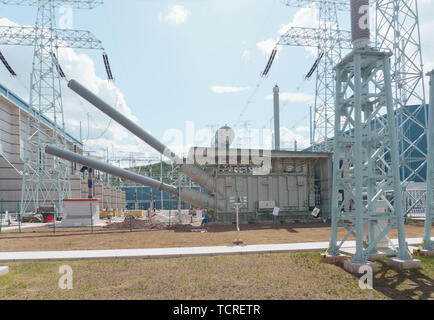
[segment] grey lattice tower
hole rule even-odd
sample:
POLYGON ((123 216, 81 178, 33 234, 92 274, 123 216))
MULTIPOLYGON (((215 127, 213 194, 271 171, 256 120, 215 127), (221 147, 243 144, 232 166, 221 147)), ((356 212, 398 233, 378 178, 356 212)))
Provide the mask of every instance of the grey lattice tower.
POLYGON ((334 123, 334 73, 333 68, 342 59, 342 51, 345 49, 351 49, 351 35, 349 31, 340 30, 340 25, 338 19, 338 11, 349 11, 349 1, 337 0, 314 1, 312 0, 282 0, 288 6, 305 7, 316 4, 319 14, 318 28, 308 28, 292 27, 281 37, 280 44, 285 45, 296 46, 313 47, 318 49, 318 64, 316 68, 316 83, 315 106, 313 115, 312 136, 312 145, 315 151, 329 151, 332 147, 331 138, 333 137, 334 123))
POLYGON ((58 212, 62 212, 64 198, 70 195, 70 176, 71 172, 68 162, 61 159, 48 156, 44 153, 43 147, 47 144, 63 147, 66 145, 65 132, 65 123, 62 100, 61 81, 65 76, 58 62, 59 48, 103 49, 101 42, 94 37, 90 32, 81 30, 60 29, 56 28, 56 10, 61 6, 68 6, 75 9, 91 9, 101 4, 101 0, 72 1, 62 0, 0 0, 1 4, 32 6, 37 7, 37 14, 35 27, 0 27, 0 44, 7 45, 34 46, 34 53, 31 77, 30 100, 30 107, 35 110, 35 114, 27 118, 25 137, 23 144, 23 157, 24 165, 21 198, 21 213, 35 210, 42 205, 56 205, 58 212), (41 130, 41 124, 47 118, 54 124, 52 130, 41 130))
POLYGON ((418 4, 417 0, 377 0, 372 3, 375 8, 376 20, 376 47, 381 50, 391 50, 393 54, 391 64, 392 89, 395 109, 398 115, 398 124, 400 163, 400 174, 403 188, 407 214, 412 212, 416 208, 421 206, 425 198, 426 194, 414 195, 405 190, 409 182, 426 182, 427 156, 427 111, 422 52, 419 21, 418 4), (415 108, 408 108, 411 104, 415 108))

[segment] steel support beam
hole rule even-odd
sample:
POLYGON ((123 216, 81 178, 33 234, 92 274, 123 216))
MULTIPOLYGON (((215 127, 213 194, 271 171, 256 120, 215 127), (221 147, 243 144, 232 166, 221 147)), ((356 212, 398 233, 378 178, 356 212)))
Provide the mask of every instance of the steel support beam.
POLYGON ((429 251, 434 250, 434 244, 431 239, 432 231, 432 224, 434 217, 434 194, 433 190, 434 186, 434 70, 427 74, 430 78, 430 90, 429 113, 428 136, 428 157, 427 162, 428 166, 427 179, 426 206, 425 228, 423 249, 429 251))
POLYGON ((360 264, 366 263, 368 255, 376 252, 377 244, 387 236, 387 231, 393 227, 398 227, 399 245, 397 252, 398 258, 406 261, 410 259, 405 238, 403 201, 399 173, 399 155, 390 77, 390 58, 392 54, 371 49, 357 49, 345 57, 336 67, 335 128, 333 167, 332 214, 332 235, 328 255, 337 256, 344 240, 338 246, 338 227, 345 225, 348 220, 352 223, 346 227, 355 231, 356 247, 353 263, 360 264), (374 232, 380 222, 388 224, 378 236, 374 232), (379 210, 378 201, 382 201, 388 210, 379 210), (368 235, 364 234, 364 225, 368 226, 368 235))

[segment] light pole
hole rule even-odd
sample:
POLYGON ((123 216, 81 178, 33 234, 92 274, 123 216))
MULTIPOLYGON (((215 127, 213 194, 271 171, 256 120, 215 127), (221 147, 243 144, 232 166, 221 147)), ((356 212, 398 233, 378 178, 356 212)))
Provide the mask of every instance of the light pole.
POLYGON ((239 198, 231 197, 230 197, 229 201, 235 209, 236 211, 236 223, 237 233, 237 237, 233 242, 233 244, 238 246, 243 244, 243 242, 240 238, 239 236, 240 232, 239 223, 239 212, 240 208, 247 206, 247 196, 242 196, 244 197, 237 197, 239 198))

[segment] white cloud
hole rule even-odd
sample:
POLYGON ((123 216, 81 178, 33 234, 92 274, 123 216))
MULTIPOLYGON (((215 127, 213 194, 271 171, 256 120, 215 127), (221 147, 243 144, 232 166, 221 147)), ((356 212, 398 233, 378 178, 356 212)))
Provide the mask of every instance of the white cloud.
MULTIPOLYGON (((256 44, 258 49, 259 49, 264 56, 269 57, 276 46, 276 45, 279 40, 279 38, 273 39, 275 38, 268 38, 268 39, 261 41, 256 44)), ((282 46, 278 46, 278 52, 277 52, 275 60, 277 60, 280 52, 282 48, 282 46)))
MULTIPOLYGON (((304 93, 280 93, 280 101, 286 102, 297 103, 306 103, 313 102, 315 98, 314 96, 304 93)), ((273 96, 272 94, 266 96, 266 100, 273 100, 273 96)))
POLYGON ((249 89, 249 87, 241 87, 223 86, 211 86, 211 91, 218 94, 228 93, 232 93, 241 92, 245 91, 249 89))
MULTIPOLYGON (((177 24, 182 24, 186 22, 191 12, 181 5, 172 5, 169 11, 165 17, 165 20, 177 24)), ((160 12, 160 22, 162 19, 162 15, 160 12)))
MULTIPOLYGON (((423 55, 424 71, 426 73, 434 69, 434 38, 432 35, 432 30, 434 30, 434 20, 431 18, 434 13, 432 5, 434 2, 434 0, 424 0, 419 2, 420 25, 421 35, 421 43, 423 55)), ((427 93, 426 99, 429 100, 429 77, 425 76, 425 89, 427 93)))
POLYGON ((305 136, 296 133, 286 127, 281 127, 280 131, 281 133, 281 147, 282 149, 286 149, 293 150, 294 148, 294 143, 296 140, 297 144, 297 148, 298 150, 302 150, 308 148, 310 145, 310 138, 306 138, 305 136))
POLYGON ((296 132, 303 133, 310 133, 310 127, 306 126, 300 126, 296 128, 296 132))
MULTIPOLYGON (((100 152, 107 147, 117 146, 118 151, 124 150, 133 152, 151 150, 148 146, 138 140, 114 121, 110 121, 108 117, 66 87, 66 83, 62 82, 62 94, 65 123, 67 132, 78 139, 80 135, 80 121, 82 126, 82 138, 99 138, 97 139, 84 141, 86 149, 100 152)), ((59 50, 59 63, 69 79, 75 79, 108 103, 114 106, 119 111, 135 122, 138 121, 127 104, 123 94, 114 84, 100 77, 96 74, 94 61, 86 54, 80 53, 68 48, 59 50)), ((32 48, 17 46, 1 46, 1 50, 18 75, 18 78, 12 78, 5 72, 0 72, 0 82, 18 95, 25 101, 29 101, 29 89, 31 66, 33 52, 32 48)), ((18 26, 18 25, 5 18, 0 18, 0 25, 18 26)))
POLYGON ((287 32, 290 27, 295 27, 318 28, 319 15, 318 17, 318 10, 316 6, 312 8, 301 8, 296 12, 292 21, 285 25, 281 25, 280 30, 279 28, 278 32, 281 36, 287 32))
MULTIPOLYGON (((302 8, 298 10, 295 14, 293 19, 287 24, 283 24, 277 31, 279 37, 275 38, 272 37, 264 40, 257 43, 257 47, 261 52, 264 56, 270 56, 271 52, 275 47, 281 36, 287 32, 291 27, 307 27, 314 28, 318 27, 318 10, 315 5, 311 8, 302 8)), ((284 46, 278 46, 278 50, 275 59, 276 62, 279 57, 279 55, 284 46)), ((306 48, 306 50, 315 55, 317 54, 317 49, 313 48, 306 48)))
POLYGON ((249 50, 245 49, 247 50, 244 50, 241 57, 243 61, 247 63, 248 62, 252 61, 252 58, 249 50))

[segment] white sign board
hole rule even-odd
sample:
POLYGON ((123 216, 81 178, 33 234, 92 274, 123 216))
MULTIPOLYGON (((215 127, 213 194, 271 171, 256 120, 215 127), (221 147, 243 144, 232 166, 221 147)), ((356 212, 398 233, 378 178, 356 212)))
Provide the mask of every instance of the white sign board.
POLYGON ((275 201, 259 201, 258 204, 259 209, 273 209, 275 206, 275 201))
POLYGON ((275 207, 273 211, 273 215, 276 216, 278 216, 280 211, 280 208, 276 207, 275 207))

